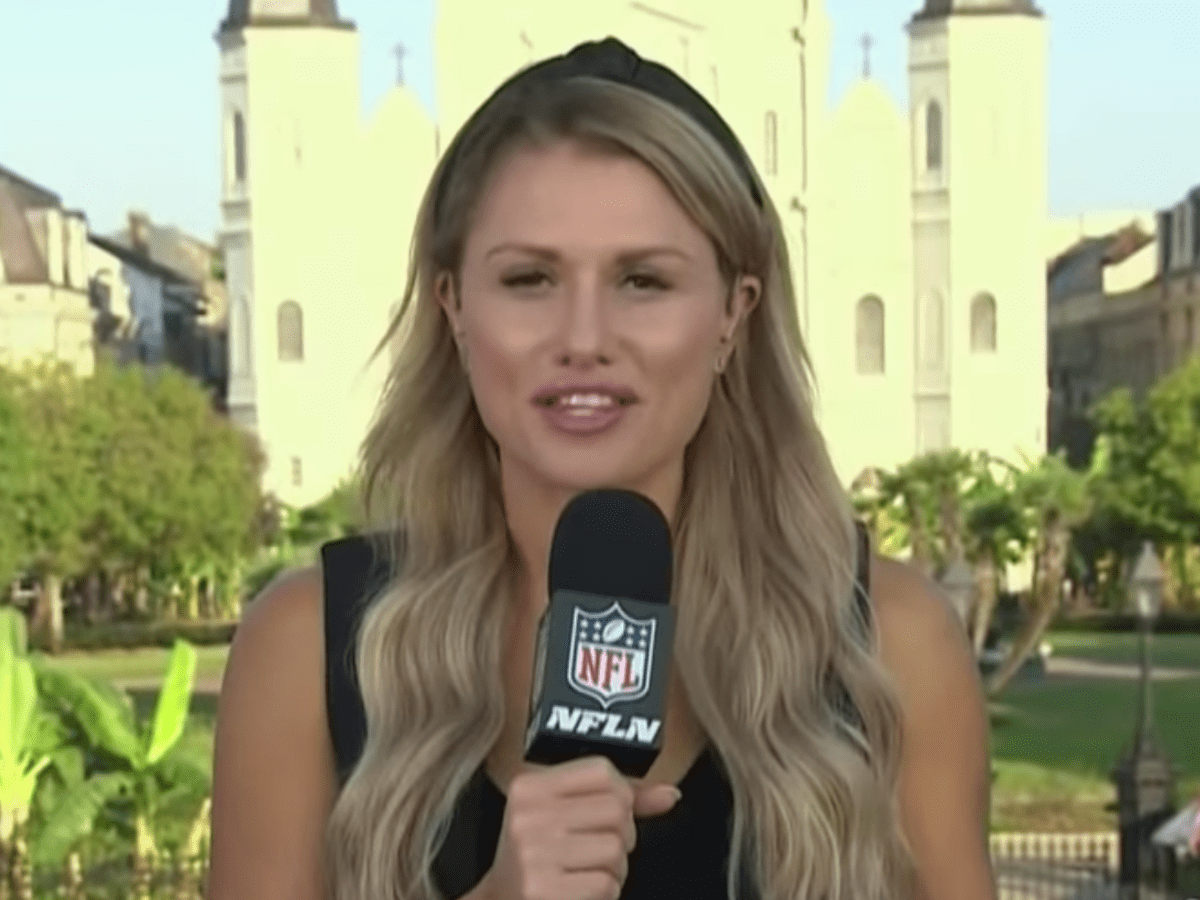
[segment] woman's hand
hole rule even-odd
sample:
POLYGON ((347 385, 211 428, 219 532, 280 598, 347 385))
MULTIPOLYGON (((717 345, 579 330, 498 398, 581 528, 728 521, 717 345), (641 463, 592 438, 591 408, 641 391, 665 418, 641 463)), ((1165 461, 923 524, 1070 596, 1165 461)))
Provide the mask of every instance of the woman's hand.
POLYGON ((671 785, 646 785, 626 778, 604 757, 588 757, 520 774, 511 783, 495 860, 479 889, 480 900, 617 900, 628 871, 628 854, 634 847, 636 836, 634 817, 659 815, 674 807, 680 792, 671 785))

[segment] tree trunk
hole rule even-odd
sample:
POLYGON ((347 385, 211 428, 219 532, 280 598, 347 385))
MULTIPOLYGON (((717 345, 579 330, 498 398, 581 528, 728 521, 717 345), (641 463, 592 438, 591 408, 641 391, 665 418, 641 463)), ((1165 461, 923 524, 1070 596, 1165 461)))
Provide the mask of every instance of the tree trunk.
POLYGON ((993 554, 988 550, 975 564, 976 596, 971 632, 972 643, 977 658, 982 654, 997 600, 997 567, 993 554))
POLYGON ((1070 530, 1058 520, 1047 525, 1039 543, 1033 588, 1033 614, 1029 624, 1015 643, 1007 658, 989 682, 988 692, 993 695, 1001 691, 1014 677, 1030 654, 1039 644, 1042 637, 1052 621, 1057 610, 1065 575, 1067 552, 1070 540, 1070 530))
POLYGON ((83 600, 84 610, 84 618, 88 624, 94 625, 101 619, 102 595, 102 573, 98 570, 94 570, 87 575, 84 582, 84 596, 83 600))
POLYGON ((149 613, 149 597, 148 574, 144 568, 139 568, 135 574, 135 582, 133 590, 133 606, 135 615, 140 619, 146 617, 149 613))
POLYGON ((963 547, 963 532, 961 511, 958 494, 955 490, 948 488, 941 492, 939 507, 940 530, 945 550, 945 560, 947 566, 952 560, 964 558, 963 547))
POLYGON ((200 620, 200 577, 196 575, 188 575, 183 587, 184 592, 183 603, 183 617, 185 621, 195 622, 200 620))
POLYGON ((918 497, 912 492, 904 494, 904 504, 908 520, 912 559, 912 563, 924 574, 928 577, 933 577, 932 552, 931 544, 918 497))
POLYGON ((61 651, 64 639, 64 619, 62 589, 62 578, 55 574, 46 574, 43 579, 42 590, 42 596, 46 611, 46 634, 50 652, 56 654, 61 651))

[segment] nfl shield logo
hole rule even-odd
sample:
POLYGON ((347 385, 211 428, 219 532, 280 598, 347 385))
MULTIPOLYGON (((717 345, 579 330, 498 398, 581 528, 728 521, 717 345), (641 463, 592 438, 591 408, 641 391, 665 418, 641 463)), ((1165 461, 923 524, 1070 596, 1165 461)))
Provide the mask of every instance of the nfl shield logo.
POLYGON ((569 662, 568 683, 577 693, 593 698, 606 710, 614 703, 635 701, 647 695, 653 654, 656 622, 653 618, 636 619, 628 615, 615 601, 608 609, 600 613, 592 613, 579 608, 575 608, 569 662))

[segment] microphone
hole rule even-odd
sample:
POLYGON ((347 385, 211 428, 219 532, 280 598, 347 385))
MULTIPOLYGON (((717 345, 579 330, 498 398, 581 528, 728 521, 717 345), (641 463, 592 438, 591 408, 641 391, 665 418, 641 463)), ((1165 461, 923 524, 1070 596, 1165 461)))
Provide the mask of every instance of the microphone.
POLYGON ((674 610, 669 606, 673 563, 669 525, 656 505, 639 493, 612 489, 586 492, 571 500, 561 515, 554 531, 549 564, 549 603, 538 627, 525 760, 550 766, 588 755, 604 755, 626 776, 643 777, 660 752, 667 683, 674 633, 674 610))

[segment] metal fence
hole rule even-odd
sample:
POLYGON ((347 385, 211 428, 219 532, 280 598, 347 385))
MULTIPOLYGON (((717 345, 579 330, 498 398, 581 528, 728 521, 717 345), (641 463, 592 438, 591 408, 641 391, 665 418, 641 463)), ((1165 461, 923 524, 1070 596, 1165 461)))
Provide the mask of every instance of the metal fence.
MULTIPOLYGON (((1068 834, 1056 833, 995 834, 990 837, 990 847, 1000 900, 1118 900, 1119 839, 1114 832, 1068 834)), ((11 885, 7 896, 17 900, 134 900, 201 900, 206 859, 161 859, 154 869, 136 875, 128 861, 82 861, 77 856, 63 872, 39 872, 27 886, 11 885)), ((1178 895, 1200 897, 1200 892, 1178 895)), ((0 898, 5 896, 4 886, 0 884, 0 898)))
POLYGON ((1060 834, 1031 833, 1025 834, 995 834, 990 838, 991 852, 1000 900, 1118 900, 1119 839, 1115 832, 1060 834))

